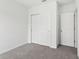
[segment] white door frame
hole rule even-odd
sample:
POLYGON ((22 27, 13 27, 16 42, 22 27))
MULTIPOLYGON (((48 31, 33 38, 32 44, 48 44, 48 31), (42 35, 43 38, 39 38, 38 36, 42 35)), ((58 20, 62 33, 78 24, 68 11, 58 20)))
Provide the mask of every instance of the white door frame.
MULTIPOLYGON (((32 16, 37 15, 41 15, 38 13, 34 13, 36 14, 30 14, 29 17, 29 25, 27 26, 31 26, 29 28, 29 34, 28 32, 29 35, 28 40, 29 38, 28 43, 33 43, 32 40, 32 16)), ((56 19, 56 24, 57 22, 56 27, 56 42, 55 46, 52 46, 52 43, 50 47, 53 48, 57 48, 59 44, 58 39, 58 19, 56 19)), ((52 29, 52 17, 51 19, 51 31, 52 29)))
MULTIPOLYGON (((76 9, 74 12, 73 18, 74 16, 74 43, 74 47, 77 48, 75 45, 76 45, 75 40, 79 40, 77 38, 77 34, 76 36, 77 32, 77 27, 78 29, 77 22, 77 18, 76 19, 75 17, 77 17, 77 11, 76 9)), ((58 22, 60 25, 61 21, 61 13, 59 16, 59 20, 58 22)), ((60 35, 61 36, 61 30, 62 29, 58 29, 59 32, 58 32, 60 35)), ((57 40, 60 40, 59 43, 60 46, 61 44, 61 38, 60 36, 60 39, 57 40)), ((61 28, 61 24, 60 27, 61 28)), ((78 45, 78 44, 77 43, 77 45, 78 45)))
POLYGON ((74 43, 75 41, 75 48, 77 48, 78 44, 77 34, 78 30, 78 25, 77 20, 78 22, 77 17, 77 9, 75 9, 74 14, 74 32, 75 36, 74 34, 75 38, 74 36, 75 40, 74 43))

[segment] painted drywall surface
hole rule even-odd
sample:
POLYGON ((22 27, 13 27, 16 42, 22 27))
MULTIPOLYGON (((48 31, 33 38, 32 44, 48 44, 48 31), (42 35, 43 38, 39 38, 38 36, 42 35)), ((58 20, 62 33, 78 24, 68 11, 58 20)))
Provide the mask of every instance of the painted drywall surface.
POLYGON ((79 58, 79 6, 78 8, 78 20, 77 18, 78 22, 78 32, 77 36, 78 42, 77 53, 79 58))
POLYGON ((60 11, 61 13, 72 12, 74 12, 75 8, 75 2, 71 2, 73 3, 62 5, 61 4, 60 11))
POLYGON ((16 2, 12 0, 0 0, 0 54, 5 52, 16 47, 21 45, 27 43, 27 14, 26 9, 22 6, 20 5, 16 2))
POLYGON ((78 41, 77 52, 79 58, 79 0, 76 0, 76 4, 77 12, 77 26, 78 26, 77 30, 78 28, 77 33, 77 37, 78 41))
MULTIPOLYGON (((26 6, 28 7, 26 8, 30 8, 33 7, 37 5, 40 5, 42 2, 42 0, 15 0, 18 2, 26 6)), ((55 0, 45 0, 48 1, 57 1, 55 0)))
POLYGON ((60 19, 61 21, 60 16, 60 5, 61 4, 57 3, 57 21, 58 19, 57 24, 57 32, 58 30, 57 35, 57 45, 59 45, 61 40, 61 34, 60 36, 61 32, 61 23, 60 19))
POLYGON ((36 6, 30 9, 29 10, 29 14, 28 18, 29 18, 29 23, 28 27, 30 28, 28 28, 29 30, 28 34, 29 38, 28 36, 29 42, 30 44, 31 42, 30 43, 31 39, 31 17, 30 16, 33 14, 46 14, 48 13, 44 11, 48 11, 49 14, 50 12, 50 15, 49 15, 51 18, 52 25, 51 28, 52 39, 51 37, 52 40, 51 41, 51 46, 49 47, 56 48, 57 46, 57 32, 56 34, 57 30, 57 26, 56 28, 57 24, 57 16, 56 18, 57 14, 56 11, 57 13, 57 5, 56 1, 54 2, 55 1, 51 2, 46 2, 40 5, 41 6, 36 6), (47 10, 43 9, 46 8, 47 8, 47 10))
MULTIPOLYGON (((32 6, 38 5, 42 3, 42 0, 15 0, 18 2, 26 6, 28 7, 26 8, 34 7, 32 6)), ((45 0, 48 1, 57 1, 61 4, 66 4, 74 1, 76 0, 45 0)))

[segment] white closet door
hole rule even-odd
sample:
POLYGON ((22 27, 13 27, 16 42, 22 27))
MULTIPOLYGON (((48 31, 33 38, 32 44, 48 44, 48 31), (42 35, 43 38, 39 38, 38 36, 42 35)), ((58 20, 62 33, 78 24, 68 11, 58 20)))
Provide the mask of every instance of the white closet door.
POLYGON ((50 17, 48 15, 44 15, 36 14, 38 15, 33 15, 31 16, 32 26, 32 36, 31 40, 32 38, 32 43, 36 43, 41 45, 50 46, 51 44, 51 35, 50 30, 51 32, 50 27, 51 23, 50 22, 50 17))
POLYGON ((64 45, 74 47, 74 13, 62 13, 61 16, 61 31, 62 29, 61 36, 61 44, 64 45))

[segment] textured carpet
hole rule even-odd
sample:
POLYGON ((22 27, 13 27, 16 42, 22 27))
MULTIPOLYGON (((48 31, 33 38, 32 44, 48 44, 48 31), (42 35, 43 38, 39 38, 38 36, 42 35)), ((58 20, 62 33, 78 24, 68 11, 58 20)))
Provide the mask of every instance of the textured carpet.
POLYGON ((77 52, 75 48, 72 48, 64 46, 60 46, 59 48, 55 49, 44 46, 43 46, 36 44, 27 44, 25 45, 24 45, 20 47, 14 49, 8 52, 1 55, 0 54, 0 59, 78 59, 76 53, 77 55, 77 52))

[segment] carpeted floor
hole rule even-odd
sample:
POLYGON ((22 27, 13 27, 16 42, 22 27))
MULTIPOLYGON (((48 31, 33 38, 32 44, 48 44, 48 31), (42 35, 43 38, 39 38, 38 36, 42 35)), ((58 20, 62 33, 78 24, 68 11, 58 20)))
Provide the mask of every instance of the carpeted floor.
POLYGON ((55 49, 44 46, 43 46, 36 44, 27 44, 25 45, 24 45, 15 49, 12 50, 8 52, 1 55, 0 54, 0 59, 78 59, 76 53, 77 55, 77 52, 75 48, 72 48, 64 46, 60 46, 59 48, 55 49))

